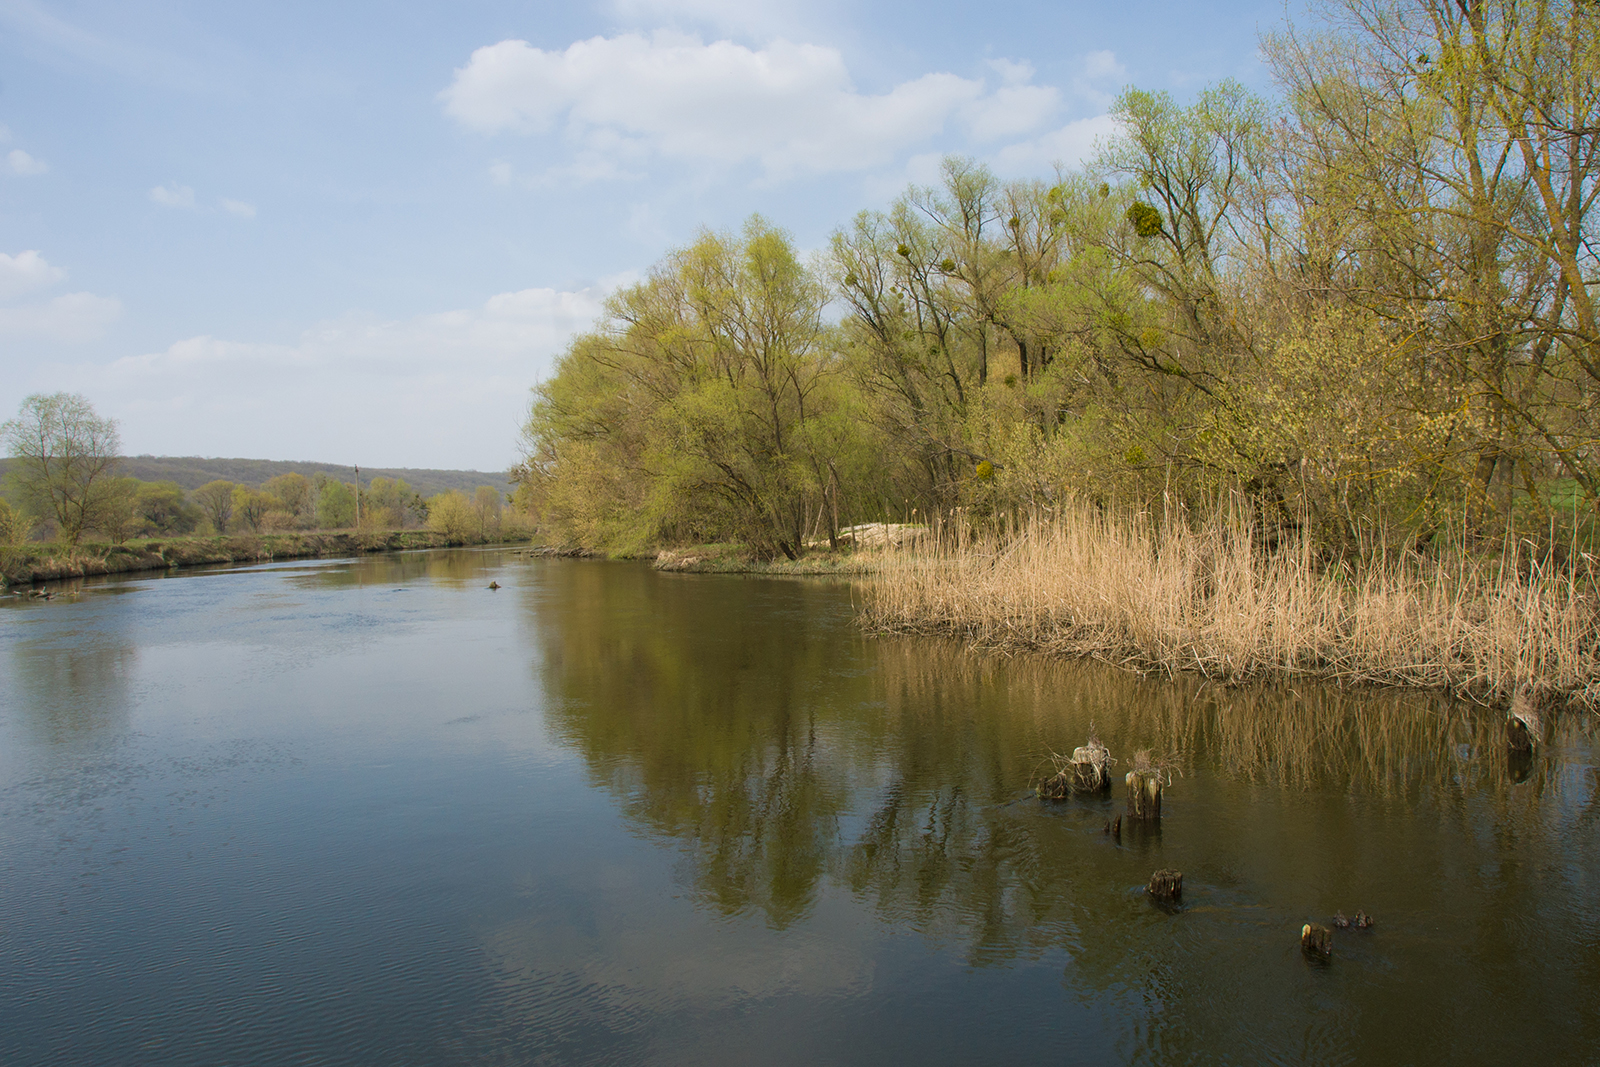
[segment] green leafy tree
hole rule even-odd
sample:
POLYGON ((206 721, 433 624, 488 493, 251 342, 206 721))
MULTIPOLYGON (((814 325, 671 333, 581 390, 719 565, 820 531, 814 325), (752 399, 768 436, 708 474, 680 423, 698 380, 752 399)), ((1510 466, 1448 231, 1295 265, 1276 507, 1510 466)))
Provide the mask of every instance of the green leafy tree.
POLYGON ((85 398, 75 393, 35 394, 25 398, 17 416, 0 426, 0 438, 15 461, 11 476, 24 506, 34 513, 55 520, 61 538, 75 546, 86 528, 93 526, 107 497, 109 480, 120 456, 120 441, 115 420, 100 417, 85 398))
POLYGON ((25 538, 27 531, 27 523, 25 518, 12 509, 11 505, 4 498, 0 496, 0 546, 9 546, 21 543, 25 538))
POLYGON ((1293 193, 1311 222, 1300 263, 1308 283, 1359 305, 1381 318, 1418 387, 1408 402, 1444 430, 1422 441, 1413 462, 1429 476, 1427 497, 1416 510, 1453 510, 1452 489, 1481 524, 1495 512, 1509 522, 1517 496, 1542 513, 1545 484, 1560 476, 1575 480, 1591 503, 1600 501, 1600 306, 1596 302, 1596 194, 1600 164, 1593 133, 1600 124, 1600 23, 1591 4, 1574 0, 1335 0, 1320 8, 1325 33, 1309 35, 1295 27, 1268 37, 1266 51, 1288 93, 1294 119, 1288 150, 1293 193))
POLYGON ((316 516, 318 526, 324 529, 346 529, 354 526, 356 518, 356 498, 354 488, 349 484, 326 478, 321 483, 316 494, 316 516))
POLYGON ((503 500, 500 492, 491 486, 479 486, 475 491, 472 502, 480 537, 487 539, 498 535, 500 527, 503 507, 503 500))
POLYGON ((262 491, 243 485, 234 485, 232 492, 233 514, 243 526, 253 533, 261 533, 268 515, 277 503, 274 497, 262 491))
POLYGON ((479 528, 479 517, 471 501, 462 492, 451 490, 428 499, 428 528, 444 535, 450 542, 465 543, 477 536, 479 528))
POLYGON ((362 519, 364 525, 389 529, 405 528, 424 516, 418 506, 420 499, 404 479, 390 479, 379 476, 372 479, 363 494, 362 519))
POLYGON ((739 235, 708 233, 656 266, 649 279, 612 297, 601 330, 578 339, 562 359, 555 376, 539 388, 527 430, 531 468, 542 483, 545 513, 579 540, 621 547, 667 537, 734 537, 765 553, 797 556, 826 484, 828 459, 816 435, 817 420, 836 405, 831 386, 840 368, 821 317, 827 294, 820 282, 799 262, 787 236, 756 216, 739 235))
POLYGON ((188 502, 184 490, 173 481, 140 482, 135 495, 136 506, 146 532, 158 535, 181 535, 191 533, 204 516, 197 506, 188 502))
POLYGON ((202 511, 217 534, 224 534, 229 530, 234 512, 234 492, 236 485, 231 481, 219 479, 207 483, 194 490, 192 496, 195 503, 202 511))
POLYGON ((143 530, 144 522, 138 506, 138 489, 142 483, 137 479, 129 477, 114 477, 107 480, 105 495, 98 512, 95 528, 116 544, 122 544, 143 530))
POLYGON ((298 525, 310 518, 313 511, 312 483, 301 474, 291 472, 268 479, 262 486, 263 491, 274 499, 273 509, 284 512, 290 517, 292 525, 298 525))

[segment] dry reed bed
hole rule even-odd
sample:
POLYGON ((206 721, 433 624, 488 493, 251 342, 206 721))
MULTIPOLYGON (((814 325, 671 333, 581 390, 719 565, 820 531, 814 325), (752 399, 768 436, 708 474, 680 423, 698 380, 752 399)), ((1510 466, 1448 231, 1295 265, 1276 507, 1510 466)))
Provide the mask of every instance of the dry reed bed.
POLYGON ((1522 687, 1592 706, 1600 703, 1600 628, 1592 562, 1585 556, 1576 570, 1514 565, 1515 551, 1494 560, 1457 553, 1427 559, 1410 553, 1357 565, 1324 565, 1304 543, 1267 551, 1239 515, 1222 514, 1197 526, 1136 515, 1117 518, 1084 506, 1053 517, 1026 519, 1001 536, 975 537, 966 525, 950 524, 924 546, 906 549, 867 584, 862 606, 865 625, 881 632, 955 633, 980 647, 1007 650, 1025 648, 1102 658, 1140 668, 1191 670, 1232 682, 1263 675, 1312 673, 1342 680, 1443 688, 1482 699, 1500 699, 1522 687))

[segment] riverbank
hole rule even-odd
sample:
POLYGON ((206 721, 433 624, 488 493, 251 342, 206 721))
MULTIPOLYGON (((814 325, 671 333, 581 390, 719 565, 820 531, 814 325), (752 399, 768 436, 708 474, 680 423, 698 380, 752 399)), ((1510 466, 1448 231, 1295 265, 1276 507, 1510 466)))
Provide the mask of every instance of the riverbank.
POLYGON ((30 544, 0 548, 0 587, 88 576, 170 569, 183 567, 303 558, 319 558, 458 546, 465 542, 428 529, 393 531, 338 531, 137 540, 120 544, 84 544, 74 547, 57 544, 30 544))
POLYGON ((772 575, 777 576, 824 576, 857 577, 881 573, 905 558, 905 551, 924 542, 930 532, 925 525, 878 522, 849 527, 841 531, 833 546, 823 541, 808 542, 803 554, 797 559, 767 559, 756 556, 747 546, 735 543, 717 543, 659 550, 652 559, 657 570, 672 572, 772 575))
POLYGON ((894 554, 901 558, 863 584, 862 622, 871 632, 952 634, 977 647, 1088 656, 1143 670, 1196 672, 1226 682, 1312 675, 1347 683, 1377 683, 1443 690, 1494 703, 1525 689, 1540 698, 1600 708, 1600 608, 1595 559, 1579 553, 1564 566, 1542 565, 1510 554, 1486 557, 1459 551, 1423 556, 1410 553, 1358 563, 1326 563, 1306 545, 1264 550, 1247 524, 1224 515, 1195 527, 1183 522, 1155 523, 1149 516, 1113 517, 1088 508, 1026 523, 1002 540, 948 530, 942 544, 894 554))
POLYGON ((783 558, 772 560, 757 558, 742 545, 714 544, 659 550, 652 561, 655 569, 666 572, 713 574, 736 574, 803 577, 808 576, 859 577, 879 572, 885 557, 882 553, 857 552, 849 549, 831 550, 815 550, 793 560, 783 558))

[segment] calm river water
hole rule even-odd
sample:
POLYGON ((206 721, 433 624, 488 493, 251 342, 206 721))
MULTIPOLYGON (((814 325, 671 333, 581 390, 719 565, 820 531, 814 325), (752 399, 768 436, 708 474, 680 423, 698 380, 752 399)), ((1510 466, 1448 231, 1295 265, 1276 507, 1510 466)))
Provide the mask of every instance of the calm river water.
POLYGON ((1509 772, 1495 716, 1434 697, 1294 688, 1247 690, 1137 677, 1097 665, 983 657, 937 641, 864 638, 854 627, 848 585, 658 574, 641 565, 543 560, 495 550, 424 553, 88 582, 52 602, 0 599, 0 1064, 481 1064, 1600 1063, 1600 733, 1591 717, 1557 718, 1524 781, 1509 772), (1044 754, 1082 744, 1092 724, 1119 759, 1144 746, 1176 761, 1159 832, 1102 833, 1123 798, 1040 804, 1027 790, 1044 754), (1310 965, 1297 949, 1300 925, 1361 908, 1377 917, 1372 931, 1337 931, 1331 964, 1310 965), (1152 870, 1184 871, 1184 906, 1161 911, 1142 892, 1152 870))

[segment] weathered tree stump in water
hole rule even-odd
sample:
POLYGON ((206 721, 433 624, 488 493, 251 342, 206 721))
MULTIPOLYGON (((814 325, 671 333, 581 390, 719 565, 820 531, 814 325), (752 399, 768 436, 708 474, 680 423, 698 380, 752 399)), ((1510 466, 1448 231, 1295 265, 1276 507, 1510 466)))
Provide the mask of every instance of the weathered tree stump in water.
POLYGON ((1158 902, 1171 904, 1178 902, 1181 897, 1183 876, 1181 872, 1171 869, 1162 869, 1153 873, 1147 886, 1147 892, 1158 902))
POLYGON ((1111 836, 1115 840, 1120 842, 1122 829, 1122 816, 1118 815, 1114 820, 1107 820, 1104 829, 1104 833, 1111 836))
POLYGON ((1111 787, 1108 750, 1096 740, 1091 739, 1089 743, 1074 750, 1071 760, 1073 779, 1073 791, 1080 793, 1104 792, 1111 787))
POLYGON ((1304 924, 1301 934, 1301 948, 1306 956, 1316 962, 1326 962, 1331 958, 1332 944, 1332 930, 1320 924, 1304 924))
POLYGON ((1127 789, 1127 813, 1130 820, 1156 821, 1160 819, 1161 811, 1162 776, 1158 770, 1136 770, 1128 772, 1125 778, 1127 789))
POLYGON ((1051 752, 1050 757, 1055 771, 1037 780, 1034 785, 1036 795, 1045 800, 1063 800, 1072 795, 1102 792, 1110 788, 1109 767, 1112 761, 1107 750, 1090 729, 1091 734, 1087 744, 1076 748, 1070 758, 1051 752))

